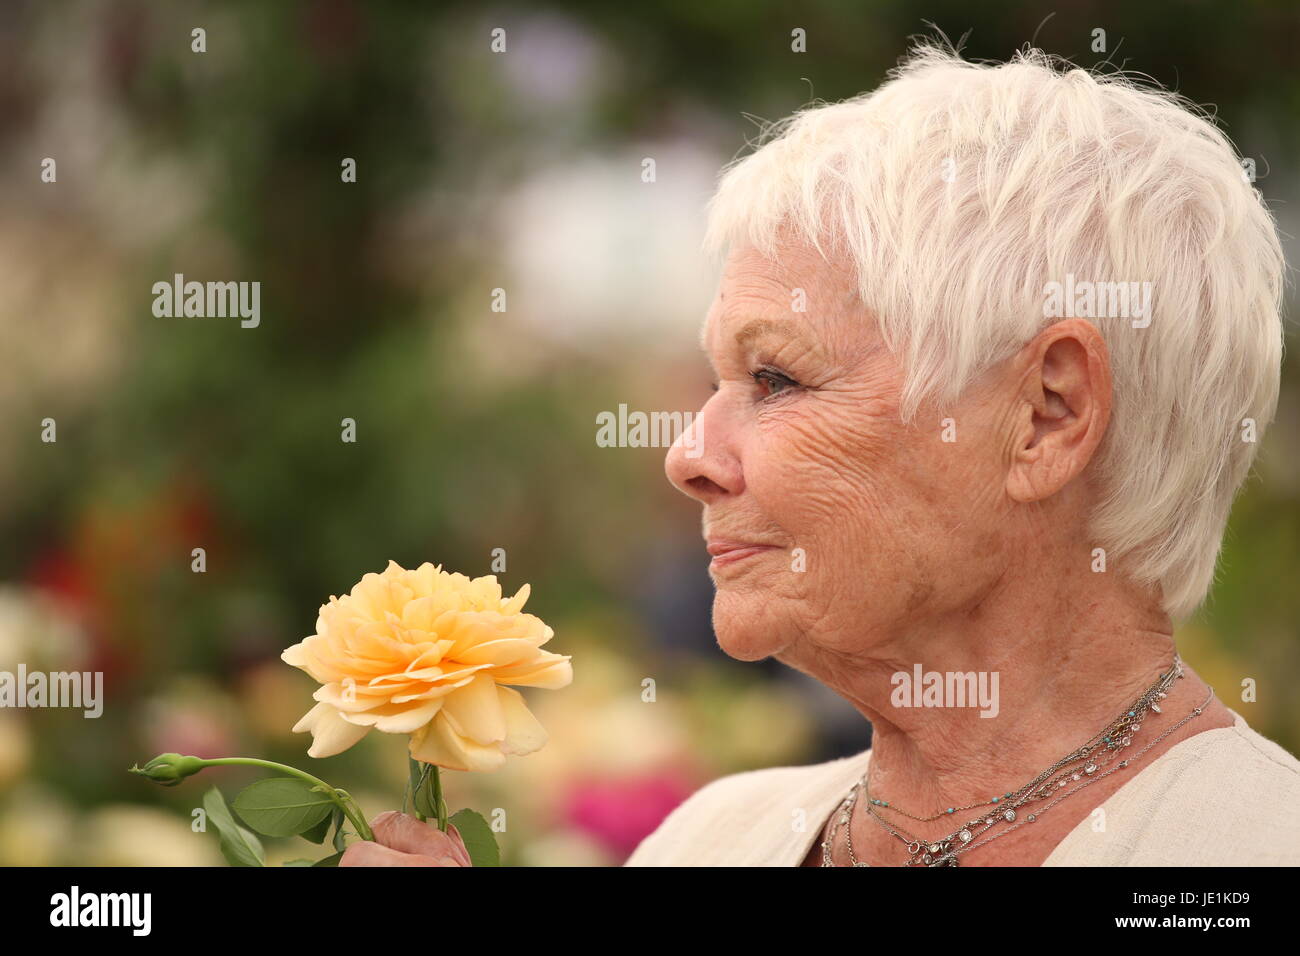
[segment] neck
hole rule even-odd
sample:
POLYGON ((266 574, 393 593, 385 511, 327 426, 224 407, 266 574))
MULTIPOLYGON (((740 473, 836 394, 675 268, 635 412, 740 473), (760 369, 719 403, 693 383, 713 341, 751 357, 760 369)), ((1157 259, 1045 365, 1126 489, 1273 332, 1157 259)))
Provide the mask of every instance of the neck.
MULTIPOLYGON (((870 642, 868 649, 847 660, 842 652, 813 651, 808 659, 785 661, 816 676, 854 704, 873 726, 870 793, 923 817, 945 808, 977 804, 1021 787, 1052 764, 1103 731, 1171 667, 1175 652, 1170 621, 1150 594, 1125 585, 1119 575, 1104 575, 1107 581, 1072 582, 1048 595, 1029 582, 1017 589, 999 582, 974 605, 914 623, 904 630, 870 642), (987 702, 941 699, 942 706, 915 706, 910 686, 918 663, 923 672, 983 674, 985 688, 996 689, 995 714, 987 702)), ((1178 681, 1170 689, 1171 702, 1184 682, 1178 681)), ((930 824, 937 831, 945 820, 930 824)), ((1164 715, 1175 722, 1181 714, 1164 715)))

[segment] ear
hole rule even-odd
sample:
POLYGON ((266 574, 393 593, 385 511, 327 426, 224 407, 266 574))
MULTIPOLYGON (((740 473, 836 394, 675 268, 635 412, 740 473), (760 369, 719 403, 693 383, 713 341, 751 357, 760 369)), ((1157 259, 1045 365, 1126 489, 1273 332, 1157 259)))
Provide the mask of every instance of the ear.
POLYGON ((1101 334, 1089 321, 1069 318, 1040 332, 1012 361, 1018 375, 1015 421, 1007 479, 1007 493, 1014 501, 1027 502, 1043 500, 1060 490, 1085 469, 1098 447, 1108 424, 1112 401, 1109 354, 1101 334))

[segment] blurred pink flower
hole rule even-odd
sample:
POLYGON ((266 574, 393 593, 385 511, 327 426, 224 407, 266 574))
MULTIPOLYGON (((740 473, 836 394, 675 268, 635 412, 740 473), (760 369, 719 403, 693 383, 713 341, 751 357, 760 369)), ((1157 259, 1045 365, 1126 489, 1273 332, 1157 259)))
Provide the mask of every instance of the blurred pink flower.
POLYGON ((227 727, 212 715, 199 712, 175 710, 166 725, 157 727, 149 745, 152 750, 212 757, 223 756, 237 748, 234 738, 227 727))
POLYGON ((699 786, 671 768, 661 770, 613 779, 587 779, 574 784, 562 804, 562 814, 569 823, 596 839, 612 853, 626 858, 645 837, 655 830, 667 815, 699 786))
POLYGON ((239 740, 235 729, 240 721, 240 703, 225 690, 201 676, 181 675, 172 677, 172 686, 165 691, 144 701, 138 716, 145 749, 161 753, 170 752, 207 757, 222 756, 239 750, 239 740))

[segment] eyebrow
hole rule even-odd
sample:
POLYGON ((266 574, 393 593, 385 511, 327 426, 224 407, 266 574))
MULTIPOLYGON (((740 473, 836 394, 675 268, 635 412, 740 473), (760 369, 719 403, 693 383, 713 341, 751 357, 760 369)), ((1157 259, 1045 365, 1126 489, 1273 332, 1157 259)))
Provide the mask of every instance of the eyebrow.
POLYGON ((755 319, 746 323, 735 335, 735 342, 739 345, 745 345, 751 340, 760 336, 773 333, 784 334, 789 334, 781 324, 767 319, 755 319))
MULTIPOLYGON (((804 335, 800 329, 792 323, 763 318, 754 318, 747 321, 734 335, 734 340, 738 346, 743 347, 752 340, 767 335, 775 335, 785 340, 802 346, 809 352, 821 358, 824 354, 815 341, 804 335)), ((702 324, 699 339, 699 345, 715 375, 716 371, 708 346, 707 338, 708 322, 702 324)))
MULTIPOLYGON (((768 319, 753 319, 746 323, 741 329, 737 331, 734 338, 736 343, 743 346, 753 339, 768 334, 777 334, 793 339, 801 339, 797 332, 792 331, 788 324, 778 322, 768 319)), ((702 351, 708 352, 708 323, 702 323, 700 329, 698 340, 702 351)))

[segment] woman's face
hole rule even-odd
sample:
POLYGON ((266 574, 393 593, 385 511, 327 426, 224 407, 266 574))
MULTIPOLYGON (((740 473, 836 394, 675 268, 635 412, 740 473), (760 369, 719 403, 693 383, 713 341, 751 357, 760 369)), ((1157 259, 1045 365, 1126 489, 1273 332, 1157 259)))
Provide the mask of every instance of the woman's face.
POLYGON ((787 245, 776 264, 747 247, 731 253, 702 337, 718 386, 695 420, 696 435, 671 447, 665 463, 670 482, 703 505, 703 532, 714 558, 709 570, 716 587, 713 620, 719 644, 730 656, 747 661, 775 656, 804 670, 817 655, 850 653, 879 644, 919 620, 978 601, 1003 567, 1006 537, 1002 529, 1005 474, 998 469, 997 422, 996 403, 976 396, 958 406, 948 442, 939 415, 922 410, 911 428, 897 421, 902 371, 881 342, 852 288, 848 270, 834 269, 813 251, 787 245), (802 289, 807 311, 797 311, 802 289))

